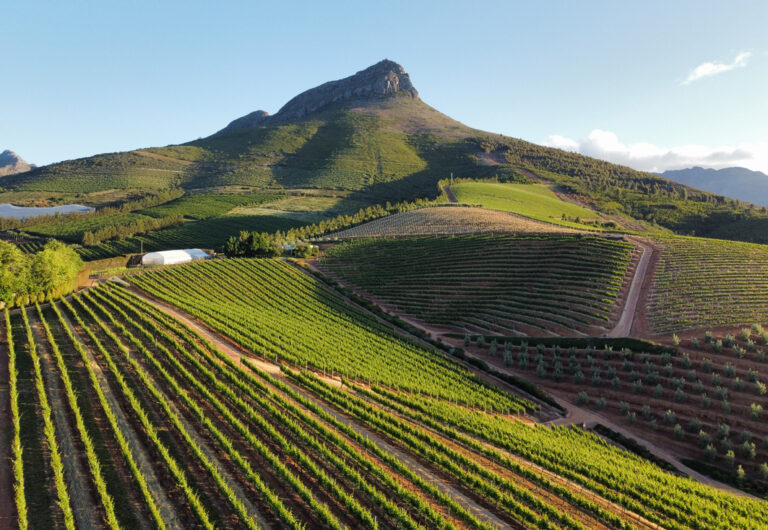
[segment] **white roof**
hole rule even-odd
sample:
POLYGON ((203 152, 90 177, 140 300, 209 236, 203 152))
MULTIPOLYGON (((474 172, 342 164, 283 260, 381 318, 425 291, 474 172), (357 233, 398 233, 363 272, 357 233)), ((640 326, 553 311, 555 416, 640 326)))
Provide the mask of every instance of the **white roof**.
POLYGON ((207 253, 200 249, 181 249, 177 250, 167 250, 147 253, 142 258, 142 265, 156 266, 159 265, 167 265, 192 261, 198 259, 206 259, 210 257, 207 253))

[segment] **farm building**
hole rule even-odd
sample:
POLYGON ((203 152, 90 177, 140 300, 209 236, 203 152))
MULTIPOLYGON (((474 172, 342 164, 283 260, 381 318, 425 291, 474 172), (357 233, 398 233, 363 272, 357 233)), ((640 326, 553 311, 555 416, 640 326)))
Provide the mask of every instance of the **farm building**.
POLYGON ((211 257, 208 253, 200 249, 181 249, 177 250, 171 250, 152 252, 145 254, 142 258, 141 262, 142 266, 155 266, 177 264, 202 259, 207 259, 211 257))

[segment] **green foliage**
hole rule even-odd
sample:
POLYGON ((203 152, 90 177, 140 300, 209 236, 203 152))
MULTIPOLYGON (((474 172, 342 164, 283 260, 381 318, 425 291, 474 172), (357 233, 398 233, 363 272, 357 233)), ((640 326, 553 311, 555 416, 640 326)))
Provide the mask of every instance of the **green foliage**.
POLYGON ((280 255, 282 251, 280 243, 267 234, 261 233, 242 231, 238 237, 232 236, 227 240, 223 248, 224 253, 229 257, 246 257, 250 258, 259 257, 274 257, 280 255))
POLYGON ((5 187, 22 190, 53 191, 76 193, 84 193, 115 189, 159 190, 175 186, 180 183, 186 166, 178 161, 144 156, 141 151, 105 154, 43 166, 27 172, 4 178, 5 187))
POLYGON ((0 301, 9 304, 15 301, 16 305, 25 305, 38 299, 42 301, 46 294, 59 295, 74 289, 79 272, 83 269, 82 261, 75 251, 57 240, 50 240, 36 255, 25 255, 10 243, 0 241, 0 301))
POLYGON ((16 294, 27 291, 29 283, 29 271, 30 265, 28 257, 11 243, 0 241, 0 301, 7 303, 11 302, 16 294))
POLYGON ((371 315, 349 305, 339 296, 326 290, 315 280, 279 260, 231 260, 215 260, 143 273, 132 277, 132 281, 148 292, 177 305, 207 322, 216 329, 269 358, 319 370, 370 381, 378 381, 405 389, 418 389, 428 395, 445 396, 497 410, 521 410, 520 401, 479 384, 477 378, 438 354, 408 341, 371 315), (221 286, 213 291, 202 286, 215 284, 221 286))
POLYGON ((75 251, 59 241, 51 240, 43 249, 35 255, 31 262, 30 269, 30 278, 31 292, 49 292, 62 286, 73 286, 78 274, 83 267, 82 261, 75 251))
POLYGON ((82 236, 82 245, 87 247, 97 245, 105 241, 115 239, 123 239, 132 237, 136 234, 141 234, 171 227, 183 225, 185 220, 179 215, 172 215, 167 217, 139 219, 129 224, 123 225, 109 225, 99 229, 94 232, 88 231, 84 232, 82 236))

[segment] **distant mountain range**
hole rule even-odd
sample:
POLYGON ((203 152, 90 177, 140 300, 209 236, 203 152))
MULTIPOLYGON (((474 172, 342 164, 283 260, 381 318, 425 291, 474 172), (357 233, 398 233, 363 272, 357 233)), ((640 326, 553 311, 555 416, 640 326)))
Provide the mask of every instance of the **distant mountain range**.
POLYGON ((663 177, 693 187, 758 205, 768 207, 768 175, 759 171, 754 171, 740 167, 734 167, 718 169, 694 167, 686 169, 665 171, 659 175, 663 177))
POLYGON ((9 175, 28 171, 36 166, 32 164, 29 164, 18 155, 10 150, 5 150, 0 153, 0 176, 9 175))

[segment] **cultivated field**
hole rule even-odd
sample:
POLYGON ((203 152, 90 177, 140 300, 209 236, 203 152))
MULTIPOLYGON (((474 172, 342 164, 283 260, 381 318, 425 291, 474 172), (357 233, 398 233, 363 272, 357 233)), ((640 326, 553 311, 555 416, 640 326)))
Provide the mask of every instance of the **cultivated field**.
POLYGON ((768 322, 768 247, 762 245, 695 238, 667 238, 660 241, 665 247, 661 254, 649 299, 648 318, 655 333, 667 333, 689 329, 706 328, 768 322))
POLYGON ((378 237, 402 237, 432 235, 450 235, 492 233, 524 234, 529 233, 540 234, 576 232, 563 227, 535 221, 509 213, 477 208, 448 206, 423 208, 381 218, 355 227, 330 234, 326 239, 348 239, 378 237))
POLYGON ((572 402, 607 415, 617 422, 662 446, 672 448, 676 453, 720 468, 725 475, 735 476, 740 465, 746 477, 768 489, 768 429, 764 407, 768 407, 765 372, 768 368, 768 333, 758 326, 745 328, 736 336, 705 333, 682 341, 677 348, 657 348, 652 351, 617 349, 595 340, 595 346, 561 346, 547 346, 525 338, 508 344, 502 339, 494 346, 489 336, 483 345, 472 336, 470 350, 492 364, 513 369, 546 388, 565 393, 572 402))
POLYGON ((385 303, 431 324, 446 325, 470 332, 542 335, 550 331, 567 334, 578 332, 603 333, 617 317, 616 300, 626 282, 634 247, 631 243, 601 238, 562 236, 547 237, 475 236, 386 240, 364 240, 351 242, 329 249, 318 263, 320 267, 374 295, 385 303))
POLYGON ((531 403, 486 384, 454 363, 404 338, 282 261, 227 260, 166 269, 136 277, 145 289, 182 308, 245 348, 223 339, 176 311, 138 297, 121 287, 104 285, 47 306, 5 314, 0 354, 9 361, 10 415, 3 417, 11 436, 10 473, 16 493, 5 483, 2 490, 20 527, 194 528, 325 527, 491 528, 495 527, 558 528, 754 527, 768 524, 768 511, 763 503, 737 497, 670 474, 579 429, 536 427, 516 414, 531 414, 531 403), (320 346, 328 360, 324 375, 312 353, 320 346), (282 371, 267 359, 285 360, 282 371))

